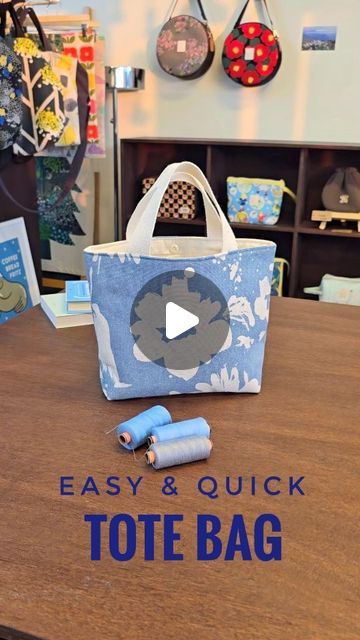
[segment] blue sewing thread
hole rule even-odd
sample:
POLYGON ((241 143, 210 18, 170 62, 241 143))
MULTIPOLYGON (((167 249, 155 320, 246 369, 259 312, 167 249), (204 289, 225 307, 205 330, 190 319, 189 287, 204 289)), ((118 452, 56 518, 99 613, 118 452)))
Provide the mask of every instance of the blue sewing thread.
POLYGON ((172 418, 168 410, 164 407, 158 405, 153 407, 122 423, 116 429, 118 440, 122 446, 129 450, 134 450, 145 443, 155 427, 171 423, 172 422, 172 418))
POLYGON ((192 436, 185 438, 180 438, 156 443, 151 445, 146 454, 147 464, 151 465, 156 469, 161 469, 184 464, 209 458, 212 450, 212 442, 204 436, 192 436))
POLYGON ((153 429, 149 438, 149 445, 154 444, 158 442, 162 442, 178 438, 193 436, 204 436, 209 438, 210 434, 210 427, 204 418, 200 417, 167 425, 156 427, 153 429))

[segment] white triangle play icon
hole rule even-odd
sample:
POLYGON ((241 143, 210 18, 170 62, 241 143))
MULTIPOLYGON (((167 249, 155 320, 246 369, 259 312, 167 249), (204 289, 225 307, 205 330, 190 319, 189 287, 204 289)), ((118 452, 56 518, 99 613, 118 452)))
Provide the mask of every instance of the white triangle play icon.
POLYGON ((166 335, 167 339, 171 340, 180 336, 199 324, 200 321, 198 317, 185 309, 174 303, 171 302, 166 304, 166 335))

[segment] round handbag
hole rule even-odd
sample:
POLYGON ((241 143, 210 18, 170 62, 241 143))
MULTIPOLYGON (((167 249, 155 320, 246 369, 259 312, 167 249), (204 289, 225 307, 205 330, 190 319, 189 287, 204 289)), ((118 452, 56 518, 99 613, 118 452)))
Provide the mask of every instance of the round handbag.
POLYGON ((201 20, 189 15, 179 15, 172 17, 177 4, 176 0, 169 18, 162 28, 157 39, 157 59, 162 69, 167 73, 175 77, 185 80, 198 78, 205 74, 212 64, 215 52, 215 46, 213 37, 207 23, 207 19, 201 1, 197 0, 202 18, 201 20))
POLYGON ((224 69, 229 78, 240 85, 248 87, 254 87, 266 84, 275 77, 281 65, 282 55, 278 37, 271 19, 266 0, 262 0, 271 26, 258 22, 242 22, 250 1, 247 1, 233 30, 225 40, 222 59, 224 69))

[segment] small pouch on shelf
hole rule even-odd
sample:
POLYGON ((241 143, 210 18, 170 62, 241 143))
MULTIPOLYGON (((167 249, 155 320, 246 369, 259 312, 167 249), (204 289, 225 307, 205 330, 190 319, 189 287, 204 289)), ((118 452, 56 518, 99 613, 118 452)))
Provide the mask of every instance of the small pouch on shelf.
POLYGON ((319 296, 319 301, 324 302, 360 306, 360 278, 350 278, 325 274, 322 279, 320 285, 317 287, 308 287, 304 288, 304 293, 319 296))
MULTIPOLYGON (((171 183, 166 191, 160 206, 158 217, 184 219, 193 219, 197 216, 196 209, 196 188, 192 185, 185 182, 176 181, 171 183)), ((156 177, 149 177, 142 180, 142 194, 145 195, 156 182, 156 177)))
POLYGON ((286 193, 296 202, 296 196, 285 184, 284 180, 237 177, 228 177, 227 182, 228 204, 228 217, 231 222, 249 223, 256 224, 273 225, 277 223, 279 219, 284 193, 286 193))

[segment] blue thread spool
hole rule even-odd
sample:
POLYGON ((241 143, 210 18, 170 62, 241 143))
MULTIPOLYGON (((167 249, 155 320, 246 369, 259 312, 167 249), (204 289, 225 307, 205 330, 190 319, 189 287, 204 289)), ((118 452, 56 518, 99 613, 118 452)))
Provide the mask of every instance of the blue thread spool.
POLYGON ((165 468, 197 461, 209 458, 212 450, 212 442, 204 436, 190 436, 192 437, 182 438, 152 444, 146 453, 146 458, 147 464, 151 465, 156 469, 161 469, 165 468))
POLYGON ((122 423, 117 428, 117 434, 120 444, 128 450, 133 450, 144 444, 155 427, 167 424, 172 423, 172 418, 168 410, 164 407, 159 405, 153 407, 122 423))
POLYGON ((156 427, 152 430, 149 440, 149 445, 178 438, 194 436, 204 436, 208 438, 210 437, 210 427, 204 418, 200 417, 167 425, 156 427))

